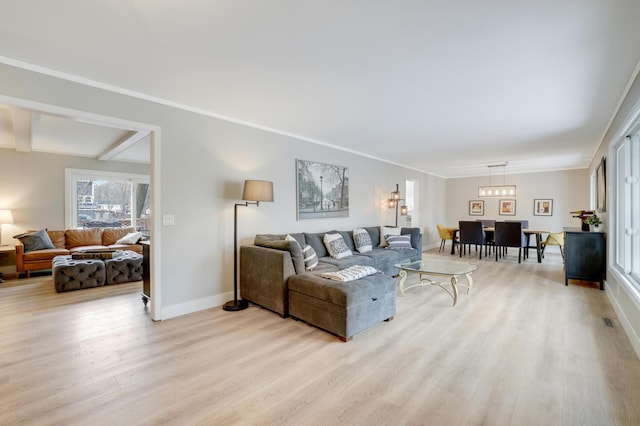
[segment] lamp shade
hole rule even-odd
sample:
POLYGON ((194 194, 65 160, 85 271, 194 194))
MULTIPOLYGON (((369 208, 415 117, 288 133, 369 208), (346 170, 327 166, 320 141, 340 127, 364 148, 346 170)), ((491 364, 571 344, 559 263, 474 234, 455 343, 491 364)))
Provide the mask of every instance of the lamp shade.
POLYGON ((248 201, 267 202, 273 202, 273 183, 269 181, 255 180, 245 180, 243 193, 242 200, 248 201))
POLYGON ((0 209, 0 224, 13 224, 14 222, 12 215, 11 210, 5 209, 0 209))

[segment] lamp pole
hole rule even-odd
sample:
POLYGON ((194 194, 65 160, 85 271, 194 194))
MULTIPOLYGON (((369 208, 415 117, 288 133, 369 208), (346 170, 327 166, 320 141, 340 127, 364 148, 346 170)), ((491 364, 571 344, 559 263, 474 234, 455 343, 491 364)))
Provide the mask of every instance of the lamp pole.
POLYGON ((323 176, 320 176, 320 184, 321 182, 320 189, 320 198, 321 210, 323 210, 323 176))

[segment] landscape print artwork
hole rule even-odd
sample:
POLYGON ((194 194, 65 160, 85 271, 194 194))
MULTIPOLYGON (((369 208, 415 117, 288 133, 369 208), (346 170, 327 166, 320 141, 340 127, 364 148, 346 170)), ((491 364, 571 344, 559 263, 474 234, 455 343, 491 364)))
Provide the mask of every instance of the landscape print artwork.
POLYGON ((297 185, 297 220, 324 218, 349 217, 349 181, 348 168, 341 166, 333 165, 297 159, 296 163, 297 185))

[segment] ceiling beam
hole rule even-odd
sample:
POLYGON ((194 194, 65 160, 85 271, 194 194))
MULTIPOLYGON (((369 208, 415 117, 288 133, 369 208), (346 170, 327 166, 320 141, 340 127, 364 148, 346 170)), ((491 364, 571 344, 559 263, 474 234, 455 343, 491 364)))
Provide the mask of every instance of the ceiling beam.
POLYGON ((39 113, 34 113, 28 110, 17 108, 11 108, 13 131, 16 150, 22 152, 31 152, 34 131, 33 126, 34 117, 37 124, 39 121, 39 113))
POLYGON ((132 146, 150 136, 150 131, 129 131, 121 138, 100 154, 98 155, 97 159, 104 161, 110 160, 112 159, 132 146))

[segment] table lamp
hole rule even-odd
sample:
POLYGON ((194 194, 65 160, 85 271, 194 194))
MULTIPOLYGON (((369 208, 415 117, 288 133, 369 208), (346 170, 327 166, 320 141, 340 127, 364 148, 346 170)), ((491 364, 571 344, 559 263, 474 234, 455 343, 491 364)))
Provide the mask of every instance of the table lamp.
POLYGON ((11 210, 7 209, 0 209, 0 245, 2 245, 2 225, 7 224, 12 224, 14 223, 12 215, 11 210))

